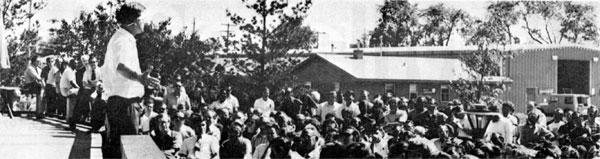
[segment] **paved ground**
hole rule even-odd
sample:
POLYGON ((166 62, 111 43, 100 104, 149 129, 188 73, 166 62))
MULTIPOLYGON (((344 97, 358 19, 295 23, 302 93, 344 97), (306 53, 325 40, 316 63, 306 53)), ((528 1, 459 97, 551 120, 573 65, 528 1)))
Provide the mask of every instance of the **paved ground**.
POLYGON ((63 130, 68 125, 62 120, 54 118, 48 118, 41 120, 37 120, 32 117, 25 115, 11 119, 5 114, 0 115, 0 158, 5 158, 9 159, 16 158, 22 159, 31 158, 57 159, 74 158, 102 158, 100 147, 101 141, 99 134, 87 134, 83 132, 88 130, 86 126, 79 125, 77 133, 63 130))

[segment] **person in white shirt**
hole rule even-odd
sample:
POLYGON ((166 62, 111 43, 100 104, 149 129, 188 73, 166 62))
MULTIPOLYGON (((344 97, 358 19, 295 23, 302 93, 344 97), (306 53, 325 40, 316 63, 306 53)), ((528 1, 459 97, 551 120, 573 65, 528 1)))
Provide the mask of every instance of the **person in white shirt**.
POLYGON ((42 71, 40 67, 40 63, 38 60, 37 56, 33 56, 30 60, 30 64, 23 73, 24 81, 26 90, 29 91, 25 94, 29 94, 32 97, 36 99, 36 112, 39 114, 37 115, 40 120, 45 109, 41 104, 41 98, 42 88, 44 88, 44 82, 45 82, 41 76, 42 71))
MULTIPOLYGON (((61 77, 60 86, 62 88, 60 88, 62 96, 66 97, 67 98, 66 107, 66 118, 69 124, 70 123, 72 122, 73 111, 76 103, 78 90, 79 87, 76 82, 75 72, 74 68, 78 65, 78 61, 74 59, 73 59, 71 60, 70 60, 69 64, 63 73, 61 77)), ((76 128, 70 126, 68 130, 72 131, 76 128)))
POLYGON ((337 94, 335 91, 332 91, 328 93, 327 98, 327 102, 322 103, 318 109, 317 112, 317 116, 318 114, 321 118, 321 121, 324 121, 326 119, 326 115, 332 113, 330 114, 334 114, 336 118, 342 118, 341 109, 342 111, 342 105, 339 103, 335 102, 337 94))
POLYGON ((548 129, 556 136, 560 136, 560 133, 559 135, 558 131, 563 125, 566 125, 566 123, 563 119, 564 115, 564 111, 562 109, 558 108, 554 111, 554 114, 553 118, 548 124, 548 129))
POLYGON ((47 60, 47 65, 49 65, 50 69, 46 78, 46 87, 44 93, 43 100, 46 104, 47 109, 47 113, 51 113, 55 115, 57 106, 56 105, 57 102, 56 99, 58 95, 56 91, 56 80, 55 76, 59 70, 58 65, 60 65, 61 61, 54 61, 54 59, 50 58, 48 58, 52 60, 47 60))
POLYGON ((110 128, 108 133, 110 143, 107 144, 116 152, 107 153, 105 157, 112 158, 120 157, 121 152, 119 148, 120 144, 120 135, 133 135, 137 134, 137 112, 142 109, 139 105, 140 97, 144 95, 144 91, 145 85, 155 87, 159 87, 159 80, 149 76, 149 71, 142 72, 140 66, 135 36, 143 32, 142 23, 139 18, 145 9, 142 4, 134 2, 129 2, 122 5, 115 13, 115 17, 119 27, 112 36, 107 45, 107 50, 102 68, 103 75, 101 79, 107 96, 108 96, 107 105, 107 116, 110 128))
POLYGON ((390 108, 390 112, 385 116, 385 122, 388 123, 400 122, 402 123, 406 122, 406 121, 408 117, 407 108, 407 104, 405 100, 395 97, 396 98, 392 98, 389 103, 390 108), (399 109, 399 107, 401 107, 404 109, 399 109))
POLYGON ((170 93, 167 94, 164 99, 165 100, 165 104, 167 104, 169 114, 173 114, 177 112, 175 111, 182 111, 186 113, 191 113, 191 102, 186 92, 184 92, 182 83, 178 81, 177 81, 173 83, 173 86, 174 90, 170 93), (179 107, 181 104, 182 108, 179 107))
POLYGON ((150 132, 150 121, 159 114, 153 111, 154 107, 154 99, 150 98, 152 97, 147 97, 143 99, 143 104, 145 107, 141 116, 140 117, 140 124, 139 128, 140 130, 140 134, 148 135, 150 132))
POLYGON ((253 106, 254 106, 254 110, 263 116, 267 116, 271 114, 274 110, 274 105, 275 107, 274 101, 269 98, 270 92, 270 90, 269 89, 265 87, 262 91, 262 97, 258 99, 256 99, 253 106))
POLYGON ((230 106, 231 111, 229 112, 237 112, 237 111, 239 108, 239 102, 237 98, 230 93, 232 93, 232 89, 231 86, 226 86, 224 90, 225 90, 226 96, 227 97, 225 101, 225 102, 229 103, 228 106, 230 106))
POLYGON ((361 113, 359 108, 357 104, 357 103, 354 102, 354 92, 352 91, 347 91, 343 94, 344 100, 343 109, 341 110, 344 110, 352 112, 352 118, 356 117, 361 113))
POLYGON ((502 117, 500 113, 496 115, 491 117, 492 118, 490 123, 489 123, 487 128, 484 134, 484 137, 486 141, 491 141, 491 138, 493 133, 497 133, 501 135, 504 139, 505 143, 512 143, 513 140, 510 140, 513 138, 515 129, 513 126, 511 121, 506 118, 502 117))

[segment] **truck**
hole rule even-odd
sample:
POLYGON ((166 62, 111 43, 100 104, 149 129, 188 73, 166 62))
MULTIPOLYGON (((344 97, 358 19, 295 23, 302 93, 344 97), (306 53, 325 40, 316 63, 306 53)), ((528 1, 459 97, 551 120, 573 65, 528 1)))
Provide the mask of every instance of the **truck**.
POLYGON ((582 115, 586 116, 588 115, 587 110, 592 106, 591 103, 591 99, 589 95, 581 94, 552 94, 549 96, 549 100, 550 99, 548 103, 540 103, 538 106, 542 112, 548 115, 553 115, 555 109, 560 108, 564 110, 572 110, 581 114, 582 115))

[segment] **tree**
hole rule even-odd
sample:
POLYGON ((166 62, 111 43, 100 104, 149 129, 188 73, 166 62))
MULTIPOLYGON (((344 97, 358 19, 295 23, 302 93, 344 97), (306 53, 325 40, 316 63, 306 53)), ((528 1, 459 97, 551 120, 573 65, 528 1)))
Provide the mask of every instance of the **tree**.
POLYGON ((212 38, 202 41, 196 31, 192 31, 190 35, 183 31, 171 37, 172 31, 167 28, 170 24, 170 19, 157 23, 149 23, 144 25, 144 33, 138 35, 137 41, 138 51, 140 58, 140 62, 144 71, 151 66, 159 73, 162 82, 170 81, 176 75, 181 75, 184 80, 184 85, 187 90, 191 90, 196 83, 201 81, 207 83, 212 84, 214 71, 215 64, 207 54, 212 51, 216 50, 220 45, 216 39, 212 38))
MULTIPOLYGON (((306 53, 316 41, 316 32, 309 27, 303 24, 306 13, 312 5, 312 0, 303 0, 295 5, 291 6, 284 0, 258 0, 254 1, 242 0, 245 4, 247 8, 252 10, 256 15, 247 19, 239 15, 227 10, 227 15, 231 20, 234 25, 240 26, 241 36, 242 37, 239 41, 240 46, 237 50, 241 51, 245 54, 246 58, 234 58, 231 62, 240 73, 239 75, 244 76, 245 81, 241 81, 239 88, 248 89, 245 91, 256 91, 260 87, 269 87, 273 89, 278 89, 292 85, 294 77, 289 73, 293 67, 301 61, 293 57, 297 54, 306 53)), ((240 52, 234 52, 235 56, 240 52)))
POLYGON ((567 39, 571 43, 580 43, 584 41, 589 41, 596 40, 598 37, 597 27, 595 23, 596 19, 595 8, 589 4, 583 4, 567 1, 527 1, 519 3, 525 8, 521 12, 524 23, 524 27, 527 31, 530 38, 537 43, 542 44, 557 44, 562 43, 563 39, 567 39), (542 19, 544 23, 540 26, 534 26, 530 21, 535 18, 542 19))
POLYGON ((467 45, 477 45, 481 43, 488 44, 499 44, 503 45, 516 44, 520 43, 520 38, 514 36, 512 27, 516 26, 518 23, 520 18, 520 14, 516 12, 518 6, 518 2, 501 1, 490 4, 487 9, 489 16, 484 21, 478 20, 471 22, 469 26, 462 29, 464 34, 463 36, 467 38, 467 45))
POLYGON ((422 11, 420 15, 425 21, 422 28, 424 36, 423 37, 422 45, 429 46, 446 46, 449 44, 451 36, 454 30, 458 27, 465 27, 463 22, 468 21, 470 18, 468 14, 464 11, 446 7, 446 6, 441 3, 430 7, 422 11))
POLYGON ((389 46, 393 47, 404 46, 447 46, 454 32, 461 31, 461 28, 467 27, 471 18, 465 11, 447 7, 442 3, 431 6, 423 10, 418 10, 417 4, 412 4, 405 0, 392 0, 385 1, 384 5, 380 6, 379 11, 381 15, 378 26, 374 30, 371 35, 370 43, 371 47, 382 46, 389 46))
POLYGON ((7 49, 12 67, 9 69, 4 69, 0 70, 0 83, 4 85, 15 86, 20 86, 20 79, 23 69, 26 68, 30 54, 34 55, 37 54, 37 49, 33 48, 39 42, 40 38, 38 34, 39 28, 39 21, 34 21, 31 25, 29 18, 33 17, 37 12, 46 6, 46 2, 43 0, 5 0, 2 6, 2 16, 4 23, 4 28, 7 44, 7 49), (27 21, 28 26, 27 29, 16 29, 23 27, 27 21), (22 31, 19 33, 15 33, 18 31, 22 31))
POLYGON ((374 30, 371 36, 370 43, 371 47, 380 46, 389 46, 393 47, 402 46, 417 46, 420 39, 421 39, 419 31, 422 30, 418 25, 418 14, 417 5, 404 0, 394 0, 390 1, 385 1, 384 5, 379 7, 379 11, 381 15, 378 26, 374 30))
POLYGON ((60 24, 60 27, 50 29, 51 38, 48 43, 47 50, 50 50, 45 54, 50 54, 59 55, 61 52, 70 57, 78 57, 84 54, 95 55, 102 66, 104 60, 104 56, 106 52, 108 42, 118 27, 116 21, 111 12, 119 5, 125 2, 121 1, 108 1, 97 6, 94 11, 90 12, 83 11, 74 19, 70 21, 64 20, 52 19, 51 22, 55 24, 60 24))

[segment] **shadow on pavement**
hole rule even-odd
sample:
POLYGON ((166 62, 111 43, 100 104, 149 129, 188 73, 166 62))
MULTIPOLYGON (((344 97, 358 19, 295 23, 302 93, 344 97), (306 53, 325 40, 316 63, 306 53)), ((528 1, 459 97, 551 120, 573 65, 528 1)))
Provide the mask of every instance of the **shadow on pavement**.
POLYGON ((84 159, 90 158, 91 140, 91 135, 84 132, 78 131, 76 133, 75 140, 71 149, 71 151, 69 157, 71 159, 73 158, 80 159, 86 158, 84 159))

